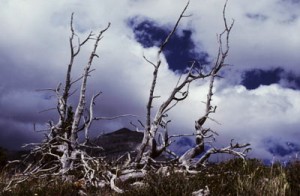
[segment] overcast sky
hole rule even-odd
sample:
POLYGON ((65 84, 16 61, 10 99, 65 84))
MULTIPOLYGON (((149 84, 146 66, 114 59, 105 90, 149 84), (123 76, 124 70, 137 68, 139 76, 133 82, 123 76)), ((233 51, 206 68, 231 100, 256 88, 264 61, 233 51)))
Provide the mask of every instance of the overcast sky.
MULTIPOLYGON (((56 87, 59 82, 63 81, 69 58, 68 40, 70 33, 69 25, 71 13, 75 12, 74 25, 78 35, 83 39, 91 30, 98 31, 102 29, 111 21, 112 26, 105 34, 98 49, 99 59, 95 59, 93 67, 96 69, 89 80, 88 95, 103 92, 97 101, 95 111, 97 116, 110 116, 128 113, 138 115, 140 120, 145 121, 146 105, 153 68, 143 60, 142 55, 155 60, 158 45, 174 24, 187 1, 161 0, 54 0, 50 1, 30 0, 0 0, 0 77, 0 146, 17 149, 25 142, 38 141, 43 135, 33 132, 33 123, 42 128, 49 119, 56 120, 56 111, 40 113, 44 109, 55 107, 56 101, 55 96, 48 92, 37 92, 36 89, 56 87)), ((217 140, 219 146, 226 146, 232 140, 251 143, 253 151, 249 154, 253 157, 270 159, 274 156, 288 158, 300 151, 299 129, 300 125, 300 35, 300 0, 228 0, 227 20, 235 19, 235 23, 230 39, 230 52, 226 63, 230 64, 222 74, 224 78, 217 81, 214 91, 213 104, 218 106, 217 113, 212 115, 221 125, 211 122, 207 124, 220 134, 217 140)), ((179 77, 178 73, 188 65, 188 61, 196 59, 204 63, 213 62, 218 47, 216 35, 223 30, 222 11, 225 0, 191 0, 187 13, 192 15, 183 19, 169 46, 163 55, 163 66, 161 67, 156 95, 162 95, 161 99, 155 99, 155 109, 175 85, 179 77)), ((171 112, 172 128, 173 133, 192 133, 195 121, 204 111, 204 103, 207 90, 206 81, 192 85, 190 98, 171 112)), ((123 127, 131 128, 129 121, 137 122, 133 117, 114 121, 102 121, 93 126, 93 136, 123 127)), ((93 43, 85 45, 77 61, 73 79, 80 75, 93 43)))

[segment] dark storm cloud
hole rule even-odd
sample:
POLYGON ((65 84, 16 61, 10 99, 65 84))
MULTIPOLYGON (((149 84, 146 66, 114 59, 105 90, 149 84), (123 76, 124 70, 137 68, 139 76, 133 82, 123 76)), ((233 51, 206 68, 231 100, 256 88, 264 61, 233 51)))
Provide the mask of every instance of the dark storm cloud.
MULTIPOLYGON (((163 52, 169 65, 169 68, 174 71, 182 71, 186 69, 189 65, 191 60, 196 60, 202 65, 210 63, 208 62, 209 55, 205 52, 196 52, 195 47, 196 47, 191 38, 192 34, 192 30, 181 30, 180 34, 179 32, 175 33, 171 38, 168 44, 163 52)), ((130 19, 128 23, 133 30, 136 40, 143 45, 143 47, 147 48, 155 46, 159 47, 166 38, 172 29, 166 27, 158 26, 154 21, 146 20, 142 20, 137 17, 133 17, 135 18, 130 19)))
POLYGON ((288 141, 282 142, 278 142, 281 140, 279 139, 268 139, 263 142, 267 147, 268 145, 268 148, 269 152, 273 154, 274 156, 278 156, 282 157, 286 156, 295 155, 295 154, 300 152, 300 145, 298 144, 293 143, 288 141))
POLYGON ((296 74, 289 72, 291 73, 286 73, 286 74, 282 76, 280 83, 282 86, 293 89, 298 90, 300 90, 300 76, 296 74))
POLYGON ((167 28, 160 27, 153 21, 140 19, 140 17, 134 17, 128 21, 128 24, 133 30, 135 37, 136 40, 143 45, 143 47, 147 48, 155 46, 159 46, 164 40, 168 34, 168 32, 171 30, 167 28))
POLYGON ((241 84, 245 86, 249 90, 258 88, 260 85, 264 85, 279 84, 284 87, 287 88, 296 89, 300 90, 300 77, 293 73, 284 71, 281 67, 268 70, 256 69, 255 69, 243 72, 241 84))
POLYGON ((242 83, 247 89, 255 89, 257 88, 261 85, 268 85, 278 83, 280 80, 280 76, 283 71, 282 69, 278 68, 277 69, 264 71, 266 70, 257 69, 248 71, 247 71, 243 74, 243 78, 242 83))

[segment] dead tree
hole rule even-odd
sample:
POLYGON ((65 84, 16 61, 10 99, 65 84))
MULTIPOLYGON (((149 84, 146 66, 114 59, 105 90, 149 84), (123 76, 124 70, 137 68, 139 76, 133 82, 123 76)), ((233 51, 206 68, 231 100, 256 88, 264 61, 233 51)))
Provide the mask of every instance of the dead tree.
POLYGON ((144 56, 145 60, 154 67, 150 92, 147 105, 146 124, 144 132, 144 136, 141 144, 138 149, 138 153, 135 159, 136 163, 144 162, 148 162, 149 158, 154 159, 160 155, 165 151, 170 144, 168 134, 167 125, 170 121, 166 120, 167 112, 171 110, 177 103, 182 101, 186 99, 188 95, 189 90, 189 86, 191 82, 200 78, 205 77, 199 72, 195 66, 195 62, 193 63, 188 72, 184 77, 183 81, 179 80, 176 86, 173 90, 170 95, 160 106, 158 110, 155 115, 154 119, 152 120, 152 115, 153 103, 154 99, 160 97, 154 95, 159 69, 162 63, 160 58, 162 53, 169 41, 172 36, 175 32, 182 18, 187 17, 185 14, 187 7, 188 9, 189 1, 184 8, 172 30, 160 46, 157 54, 157 58, 156 62, 151 61, 144 56), (160 144, 157 140, 157 134, 160 127, 164 129, 164 134, 160 134, 161 138, 160 144))
POLYGON ((222 153, 230 154, 244 159, 246 155, 246 152, 251 149, 247 147, 251 144, 245 143, 247 144, 233 144, 233 139, 228 147, 220 148, 215 148, 212 144, 215 139, 215 135, 219 135, 217 133, 209 128, 204 128, 205 122, 209 119, 214 120, 209 117, 210 114, 215 112, 217 108, 216 106, 212 106, 213 87, 215 79, 218 75, 221 69, 226 65, 225 62, 227 56, 229 52, 229 41, 230 33, 234 24, 234 19, 229 25, 226 18, 225 10, 226 12, 227 1, 226 1, 223 8, 223 14, 224 30, 218 37, 218 41, 219 45, 218 52, 216 59, 208 75, 210 77, 208 93, 207 94, 206 105, 204 115, 195 121, 195 134, 194 132, 196 146, 188 150, 179 158, 179 162, 188 169, 190 166, 197 167, 205 163, 209 157, 213 154, 222 153), (204 153, 196 162, 192 162, 194 158, 202 154, 204 153), (205 144, 212 146, 209 150, 205 151, 205 144))
POLYGON ((96 52, 103 35, 110 27, 110 23, 102 30, 95 34, 92 31, 82 42, 75 32, 73 25, 73 13, 70 22, 70 27, 71 35, 69 39, 70 49, 70 60, 67 69, 64 85, 60 84, 54 89, 42 89, 53 91, 57 97, 57 110, 59 118, 57 123, 49 121, 46 137, 42 143, 38 144, 26 144, 33 147, 29 154, 22 162, 25 166, 25 170, 20 174, 14 176, 6 188, 9 189, 18 184, 26 180, 37 178, 45 178, 50 176, 54 177, 56 176, 60 178, 71 182, 78 179, 78 177, 82 178, 86 184, 98 186, 102 175, 110 176, 108 174, 99 172, 99 166, 106 166, 102 159, 88 155, 85 150, 89 148, 99 149, 102 148, 89 143, 89 129, 93 121, 101 119, 93 116, 93 107, 95 100, 101 93, 98 93, 92 97, 89 105, 87 105, 86 92, 88 78, 93 70, 91 67, 95 57, 99 57, 96 52), (74 80, 72 78, 72 71, 76 58, 79 54, 83 46, 90 41, 95 41, 87 63, 84 67, 82 76, 74 80), (72 88, 74 84, 81 81, 77 105, 75 105, 75 111, 69 101, 70 97, 75 93, 72 88), (85 136, 85 141, 80 143, 77 136, 83 131, 85 136), (72 174, 80 172, 82 175, 76 177, 72 174))
MULTIPOLYGON (((148 165, 151 163, 156 163, 154 159, 161 155, 164 152, 168 153, 174 156, 174 160, 178 160, 180 164, 184 165, 188 168, 192 159, 204 152, 205 140, 214 138, 212 137, 217 133, 209 129, 202 128, 204 124, 209 117, 209 114, 215 112, 216 108, 212 106, 213 86, 215 78, 218 77, 219 72, 225 65, 225 60, 229 51, 229 38, 230 32, 233 26, 233 22, 229 25, 226 20, 225 13, 227 2, 226 0, 223 10, 223 17, 225 28, 225 30, 218 36, 219 46, 218 54, 215 63, 208 67, 209 71, 205 70, 198 66, 196 61, 193 62, 186 74, 182 75, 174 89, 171 92, 169 96, 160 106, 152 118, 153 104, 154 99, 160 97, 154 95, 155 90, 160 67, 162 63, 160 58, 161 54, 170 40, 170 38, 175 32, 181 20, 186 17, 185 12, 190 2, 187 3, 179 17, 173 29, 160 46, 157 53, 157 59, 155 62, 148 59, 144 56, 145 60, 154 67, 153 75, 147 107, 146 124, 144 132, 144 136, 141 144, 138 148, 138 154, 135 160, 137 164, 148 165), (196 146, 188 151, 180 157, 178 157, 167 148, 173 142, 169 139, 175 136, 169 136, 167 127, 170 120, 167 119, 167 113, 179 103, 185 100, 189 93, 189 85, 196 80, 210 78, 209 88, 207 97, 205 114, 195 122, 195 133, 190 135, 195 135, 196 146)), ((240 144, 232 145, 222 149, 213 148, 206 152, 206 154, 193 166, 202 164, 211 154, 218 153, 229 153, 241 157, 245 157, 245 153, 236 151, 234 149, 242 149, 247 150, 248 148, 245 149, 249 144, 238 145, 240 144)))

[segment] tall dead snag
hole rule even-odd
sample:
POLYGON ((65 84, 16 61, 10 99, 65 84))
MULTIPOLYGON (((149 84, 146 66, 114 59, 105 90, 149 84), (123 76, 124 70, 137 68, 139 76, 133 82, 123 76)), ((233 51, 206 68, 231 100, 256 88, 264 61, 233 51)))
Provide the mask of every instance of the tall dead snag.
POLYGON ((57 109, 59 116, 57 124, 51 121, 48 123, 49 129, 47 130, 49 133, 41 144, 30 144, 33 148, 28 156, 23 162, 26 168, 20 175, 16 175, 5 189, 10 189, 11 187, 28 179, 52 177, 60 177, 61 179, 71 181, 78 180, 78 176, 74 176, 75 173, 80 173, 79 177, 83 179, 85 184, 98 186, 101 178, 107 179, 107 184, 110 181, 106 174, 99 172, 100 167, 103 161, 99 158, 90 156, 85 151, 89 148, 100 149, 100 147, 90 144, 88 134, 89 129, 93 121, 101 119, 93 116, 93 107, 95 100, 100 94, 100 93, 93 96, 89 105, 87 107, 86 93, 88 78, 93 70, 91 67, 95 56, 99 57, 96 53, 98 46, 103 35, 110 27, 110 23, 102 30, 95 34, 92 31, 82 42, 75 32, 73 25, 73 13, 70 22, 70 27, 71 35, 69 39, 70 51, 70 60, 67 69, 64 85, 60 83, 56 89, 43 89, 53 91, 57 97, 57 109), (72 78, 72 71, 76 58, 79 54, 83 46, 90 41, 94 41, 93 49, 90 54, 89 59, 83 70, 82 76, 74 80, 72 78), (82 82, 81 83, 77 105, 73 106, 69 103, 69 99, 75 92, 71 92, 73 85, 78 82, 82 82), (84 132, 85 140, 82 144, 78 140, 78 134, 84 132))
POLYGON ((231 154, 245 159, 246 154, 244 154, 249 150, 248 146, 251 144, 232 144, 232 140, 228 147, 223 148, 219 149, 212 146, 209 150, 205 151, 205 144, 213 145, 211 143, 215 140, 214 136, 218 134, 209 128, 204 128, 203 126, 211 113, 215 112, 217 107, 212 105, 213 87, 215 78, 218 77, 218 74, 225 65, 225 61, 229 51, 229 39, 230 33, 234 24, 233 20, 231 24, 228 24, 225 13, 228 0, 226 1, 223 9, 223 14, 224 30, 218 37, 219 47, 217 56, 209 74, 208 74, 210 78, 209 87, 207 95, 206 106, 204 114, 199 119, 195 121, 195 139, 196 147, 192 148, 187 151, 180 157, 179 162, 188 169, 190 166, 197 167, 201 165, 213 154, 220 153, 224 153, 231 154), (202 154, 205 153, 193 164, 192 159, 202 154))
POLYGON ((184 100, 187 96, 187 90, 184 95, 180 97, 176 97, 184 87, 188 86, 193 79, 193 77, 187 76, 184 82, 178 84, 169 97, 160 107, 155 116, 152 122, 152 111, 153 103, 154 99, 159 97, 154 95, 158 75, 161 64, 161 54, 165 48, 173 34, 174 34, 178 26, 181 19, 187 17, 184 14, 190 2, 188 2, 181 13, 173 29, 169 34, 164 41, 160 46, 157 55, 157 59, 155 63, 149 60, 144 56, 145 60, 154 67, 148 102, 147 104, 146 125, 144 132, 144 136, 141 144, 138 149, 138 153, 135 161, 139 164, 142 159, 146 159, 144 161, 149 158, 155 158, 159 156, 165 149, 169 145, 167 135, 167 129, 165 129, 164 140, 163 144, 159 146, 156 140, 157 132, 160 126, 166 128, 167 122, 164 121, 164 117, 166 117, 166 113, 173 107, 171 104, 175 105, 180 101, 184 100))
MULTIPOLYGON (((161 155, 163 151, 175 156, 174 160, 179 158, 179 163, 187 167, 188 168, 192 159, 204 152, 205 140, 211 138, 211 140, 216 133, 209 129, 202 128, 204 124, 209 117, 209 114, 215 112, 216 107, 212 107, 211 103, 213 94, 213 87, 214 81, 218 74, 225 64, 225 60, 229 51, 229 38, 230 32, 233 26, 233 21, 229 26, 228 24, 225 15, 227 0, 223 9, 223 17, 225 29, 218 37, 219 47, 217 58, 214 64, 209 69, 209 71, 205 71, 200 67, 198 67, 196 62, 193 62, 186 74, 181 77, 173 90, 172 90, 170 95, 160 106, 152 118, 153 104, 154 99, 160 97, 154 95, 159 69, 161 65, 161 61, 160 57, 162 52, 169 41, 171 36, 174 34, 182 18, 186 17, 184 14, 190 2, 187 3, 179 17, 173 29, 166 38, 159 48, 156 62, 150 61, 144 56, 145 60, 154 67, 153 75, 147 107, 146 124, 144 132, 144 136, 141 144, 138 149, 138 154, 135 160, 138 163, 146 164, 155 163, 154 159, 161 155), (173 152, 169 151, 167 147, 171 144, 170 138, 174 136, 169 136, 167 126, 170 121, 167 118, 167 113, 180 102, 185 100, 189 93, 189 85, 195 80, 210 78, 209 89, 207 96, 206 107, 205 114, 198 119, 195 123, 195 134, 196 146, 188 151, 180 157, 177 157, 173 152)), ((222 149, 211 148, 197 163, 196 165, 202 164, 211 154, 218 153, 227 153, 236 155, 242 157, 246 155, 242 152, 235 151, 235 149, 243 149, 250 144, 238 145, 240 144, 232 145, 232 143, 229 147, 222 149)))
POLYGON ((167 148, 171 143, 170 138, 167 127, 169 122, 170 122, 167 118, 167 113, 173 108, 180 102, 184 101, 188 97, 189 91, 189 86, 192 82, 201 78, 205 78, 209 76, 209 74, 205 74, 197 65, 196 61, 192 62, 192 65, 187 69, 187 73, 183 74, 177 83, 175 87, 171 92, 169 96, 160 106, 152 118, 153 103, 154 99, 160 97, 154 95, 157 79, 159 73, 159 69, 161 65, 161 54, 170 40, 170 39, 176 31, 181 20, 186 17, 185 12, 189 5, 188 1, 180 15, 172 30, 165 39, 160 46, 157 54, 157 58, 156 62, 151 61, 144 56, 145 60, 154 67, 148 102, 147 104, 146 125, 144 132, 144 136, 141 144, 138 148, 138 153, 136 159, 135 158, 136 163, 148 163, 156 158, 162 154, 162 152, 167 152, 175 156, 174 153, 170 152, 167 148))

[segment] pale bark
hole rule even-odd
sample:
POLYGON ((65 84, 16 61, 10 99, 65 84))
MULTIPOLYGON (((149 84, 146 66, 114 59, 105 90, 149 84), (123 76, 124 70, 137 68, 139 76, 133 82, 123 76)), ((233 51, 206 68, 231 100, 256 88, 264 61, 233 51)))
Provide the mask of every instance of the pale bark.
POLYGON ((188 8, 189 2, 188 2, 181 13, 171 32, 168 35, 162 44, 161 44, 157 53, 157 59, 155 63, 149 60, 144 56, 144 58, 149 64, 153 65, 154 69, 152 77, 152 82, 150 88, 150 92, 148 101, 146 109, 147 109, 146 116, 146 126, 144 132, 144 136, 141 144, 138 149, 138 153, 135 161, 139 164, 141 160, 148 161, 148 158, 155 158, 161 155, 162 152, 165 151, 166 147, 170 145, 167 130, 165 129, 165 135, 163 144, 159 146, 156 138, 159 127, 165 128, 167 120, 164 119, 168 111, 172 109, 178 102, 182 101, 187 98, 189 88, 189 84, 193 81, 202 77, 202 74, 194 75, 192 73, 195 63, 192 64, 190 71, 186 74, 186 78, 174 88, 167 100, 163 102, 154 116, 153 120, 151 120, 152 116, 153 103, 154 99, 159 97, 153 95, 156 87, 157 79, 159 73, 159 69, 161 65, 161 60, 160 58, 161 54, 178 27, 179 24, 182 18, 188 17, 184 15, 187 8, 188 8), (180 91, 185 88, 186 88, 185 92, 183 93, 180 91))
MULTIPOLYGON (((209 86, 207 95, 205 113, 199 119, 195 121, 195 140, 196 146, 188 150, 179 158, 179 162, 188 169, 191 166, 197 167, 204 163, 212 154, 221 153, 225 153, 229 154, 243 158, 247 155, 243 153, 249 150, 248 146, 251 144, 244 144, 240 145, 238 144, 234 145, 230 144, 230 146, 224 148, 218 149, 214 147, 211 148, 205 152, 205 148, 206 140, 210 139, 212 140, 216 139, 213 137, 218 134, 209 128, 204 128, 204 125, 210 114, 215 112, 217 107, 212 105, 213 88, 215 79, 222 68, 226 65, 225 61, 229 51, 229 39, 230 35, 234 22, 233 20, 229 26, 227 21, 225 11, 226 11, 227 1, 226 2, 223 8, 224 31, 218 36, 218 41, 219 45, 218 54, 215 62, 209 74, 210 78, 209 86), (204 153, 199 160, 195 164, 193 161, 194 158, 202 154, 204 153), (242 152, 238 152, 239 149, 245 150, 242 152)), ((211 143, 211 141, 208 142, 211 143)))
POLYGON ((27 166, 22 175, 12 179, 11 183, 9 183, 6 189, 10 189, 12 184, 18 184, 29 178, 46 178, 49 176, 56 177, 54 176, 60 177, 64 180, 68 181, 72 180, 69 173, 76 170, 80 170, 84 176, 85 182, 86 183, 97 185, 100 180, 101 172, 97 171, 101 163, 101 159, 89 156, 84 149, 91 147, 84 144, 79 144, 77 140, 78 133, 84 130, 86 140, 89 140, 88 131, 94 118, 93 113, 93 107, 96 97, 100 94, 93 95, 89 108, 89 114, 84 123, 81 122, 82 120, 84 109, 86 109, 86 92, 88 77, 91 72, 91 67, 95 56, 97 56, 96 51, 103 34, 110 26, 110 22, 107 27, 99 32, 96 36, 91 32, 84 41, 81 42, 73 27, 73 15, 72 13, 70 24, 71 35, 69 39, 70 49, 70 60, 67 69, 64 85, 63 87, 60 83, 56 89, 48 89, 55 93, 57 97, 57 109, 59 116, 58 122, 55 125, 51 120, 49 123, 49 134, 41 144, 31 144, 33 148, 27 157, 23 161, 27 166), (81 47, 91 40, 94 40, 95 42, 88 61, 84 68, 82 77, 72 82, 72 70, 76 56, 80 53, 81 47), (81 86, 79 96, 78 104, 74 113, 71 105, 69 105, 68 101, 72 93, 71 94, 72 84, 81 80, 81 86), (33 161, 32 159, 38 159, 33 161))

